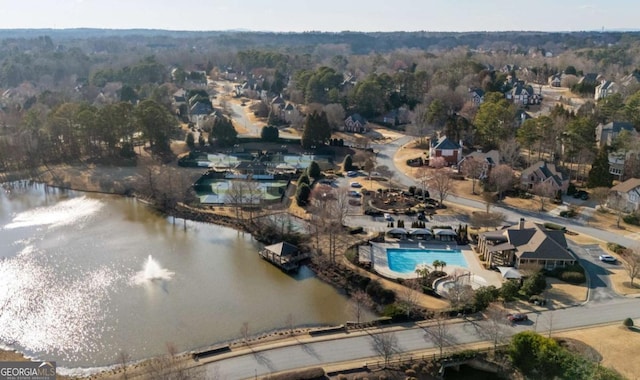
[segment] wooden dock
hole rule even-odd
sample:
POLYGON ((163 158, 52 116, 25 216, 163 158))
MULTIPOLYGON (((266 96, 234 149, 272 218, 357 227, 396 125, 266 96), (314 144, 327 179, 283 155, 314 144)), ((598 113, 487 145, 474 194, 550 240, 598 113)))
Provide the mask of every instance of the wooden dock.
POLYGON ((297 271, 301 262, 310 258, 310 254, 301 252, 299 250, 296 246, 286 242, 283 242, 264 247, 263 249, 259 251, 259 255, 264 259, 270 262, 285 271, 297 271))

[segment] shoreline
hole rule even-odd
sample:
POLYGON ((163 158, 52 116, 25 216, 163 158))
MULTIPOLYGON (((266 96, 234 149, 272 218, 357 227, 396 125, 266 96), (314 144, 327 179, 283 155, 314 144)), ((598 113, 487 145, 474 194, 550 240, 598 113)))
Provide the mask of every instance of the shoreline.
MULTIPOLYGON (((214 224, 250 234, 256 238, 247 223, 231 216, 223 215, 204 209, 198 209, 179 203, 173 214, 169 214, 145 198, 123 192, 111 191, 100 187, 99 183, 93 183, 91 187, 77 181, 61 185, 58 176, 52 173, 54 169, 47 170, 48 179, 43 177, 40 172, 37 179, 32 174, 22 173, 19 178, 13 177, 0 183, 8 183, 22 181, 46 186, 66 191, 72 191, 126 197, 132 197, 166 216, 197 222, 214 224)), ((322 329, 330 326, 319 325, 296 326, 291 329, 287 328, 265 331, 249 338, 246 343, 241 337, 201 347, 196 347, 177 354, 174 358, 180 360, 191 359, 191 355, 196 352, 203 351, 224 345, 237 349, 245 347, 249 344, 259 345, 293 338, 306 334, 315 329, 322 329)), ((89 379, 113 379, 122 377, 122 365, 115 363, 110 365, 95 367, 61 367, 66 375, 56 375, 60 379, 72 379, 76 378, 89 379)), ((16 349, 5 347, 0 349, 0 361, 30 361, 34 359, 16 349)), ((154 361, 164 358, 164 355, 144 358, 136 361, 127 363, 127 372, 132 370, 132 374, 153 366, 154 361)), ((317 278, 334 287, 338 285, 319 273, 317 267, 309 266, 317 278)), ((70 176, 68 178, 82 181, 76 177, 70 176)), ((200 364, 191 365, 191 368, 200 364)))

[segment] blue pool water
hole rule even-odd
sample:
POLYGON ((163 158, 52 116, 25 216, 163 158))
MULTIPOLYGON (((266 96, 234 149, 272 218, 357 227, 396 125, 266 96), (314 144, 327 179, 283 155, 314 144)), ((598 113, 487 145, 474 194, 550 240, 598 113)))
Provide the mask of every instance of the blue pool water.
POLYGON ((447 265, 454 265, 466 268, 468 267, 467 263, 460 250, 414 249, 386 248, 389 268, 393 271, 401 273, 415 273, 416 265, 424 263, 431 266, 435 260, 445 261, 447 265))

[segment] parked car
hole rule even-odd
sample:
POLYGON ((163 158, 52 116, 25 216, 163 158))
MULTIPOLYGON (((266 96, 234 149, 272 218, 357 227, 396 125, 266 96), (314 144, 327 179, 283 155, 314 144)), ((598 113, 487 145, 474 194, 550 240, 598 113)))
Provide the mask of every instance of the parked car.
POLYGON ((603 262, 616 262, 617 260, 616 258, 610 255, 604 254, 599 256, 599 260, 603 262))
POLYGON ((357 198, 360 198, 362 196, 360 192, 354 190, 350 190, 352 191, 349 191, 349 196, 357 198))
POLYGON ((525 314, 519 313, 516 313, 512 314, 508 314, 507 317, 508 320, 513 323, 526 321, 528 320, 528 316, 525 314))
POLYGON ((358 172, 356 171, 349 171, 346 173, 347 177, 354 177, 358 176, 358 172))
POLYGON ((393 218, 390 214, 386 213, 384 213, 384 219, 387 221, 391 221, 395 220, 393 218))
POLYGON ((350 185, 350 187, 355 188, 360 188, 363 186, 358 182, 351 182, 350 185))
POLYGON ((580 191, 576 191, 573 195, 574 198, 578 199, 587 200, 589 199, 589 193, 583 190, 578 190, 580 191))

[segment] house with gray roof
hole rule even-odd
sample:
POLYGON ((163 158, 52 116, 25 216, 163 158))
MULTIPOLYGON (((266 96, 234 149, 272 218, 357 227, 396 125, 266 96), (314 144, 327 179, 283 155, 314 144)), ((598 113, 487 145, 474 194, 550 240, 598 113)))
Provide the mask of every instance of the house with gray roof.
POLYGON ((594 99, 597 100, 601 99, 618 92, 618 87, 616 83, 611 81, 605 80, 595 87, 594 99))
POLYGON ((483 103, 484 99, 485 92, 482 89, 478 88, 472 88, 474 89, 469 89, 469 95, 471 99, 471 100, 475 106, 478 106, 483 103))
POLYGON ((346 118, 344 122, 344 131, 348 132, 359 133, 367 133, 367 120, 363 118, 360 114, 356 113, 346 118))
POLYGON ((498 150, 491 150, 485 153, 479 150, 469 154, 465 156, 459 161, 458 166, 459 170, 464 166, 465 161, 472 160, 476 160, 482 164, 482 171, 477 179, 483 179, 488 178, 491 169, 500 163, 500 155, 498 150))
POLYGON ((523 189, 530 190, 537 184, 546 182, 551 184, 552 188, 556 191, 560 190, 564 193, 567 191, 569 183, 569 179, 565 177, 563 173, 557 170, 556 165, 545 161, 541 160, 521 172, 520 182, 523 189))
POLYGON ((462 144, 449 139, 445 136, 441 136, 440 138, 436 139, 432 139, 430 144, 429 155, 430 163, 434 162, 436 158, 440 157, 444 158, 445 161, 448 166, 452 165, 456 165, 462 157, 462 144))
POLYGON ((624 130, 628 131, 632 136, 637 136, 637 132, 634 127, 633 123, 619 121, 616 121, 605 124, 601 123, 596 127, 596 142, 598 147, 601 148, 605 146, 611 146, 614 141, 619 134, 624 130))
POLYGON ((499 266, 512 266, 518 268, 524 265, 534 265, 549 269, 568 266, 575 264, 576 259, 568 249, 564 231, 547 229, 542 225, 520 219, 518 224, 499 230, 480 233, 476 250, 481 256, 483 261, 487 262, 491 268, 499 266))

